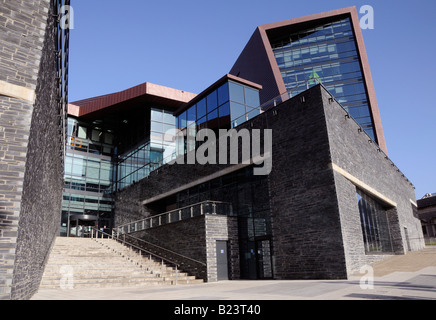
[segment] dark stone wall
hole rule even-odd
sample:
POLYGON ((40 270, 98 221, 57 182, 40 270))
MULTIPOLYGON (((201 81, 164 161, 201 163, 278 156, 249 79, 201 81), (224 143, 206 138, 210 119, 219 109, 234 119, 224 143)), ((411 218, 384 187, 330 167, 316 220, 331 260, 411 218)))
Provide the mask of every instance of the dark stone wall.
MULTIPOLYGON (((416 199, 413 185, 389 157, 364 133, 353 119, 346 117, 346 111, 335 101, 330 100, 331 96, 326 90, 322 90, 322 98, 326 117, 332 161, 335 164, 369 187, 396 204, 396 206, 386 206, 390 230, 395 254, 403 254, 410 250, 421 250, 424 245, 422 231, 419 220, 414 216, 413 209, 416 199), (408 233, 409 243, 406 238, 406 228, 408 233)), ((372 263, 387 257, 382 255, 365 255, 362 239, 363 237, 360 225, 360 218, 356 198, 356 185, 339 173, 334 172, 340 210, 341 222, 347 260, 347 268, 349 273, 356 272, 363 265, 372 263)))
POLYGON ((330 165, 330 150, 325 117, 319 88, 315 87, 283 103, 273 110, 268 111, 262 115, 266 125, 273 130, 273 167, 269 176, 274 252, 274 278, 279 279, 333 279, 346 277, 343 243, 333 174, 330 165))
POLYGON ((147 241, 148 243, 138 241, 127 236, 126 240, 132 241, 137 245, 144 249, 169 259, 169 260, 180 264, 183 271, 209 282, 217 281, 216 250, 216 241, 221 240, 228 241, 229 275, 230 279, 239 279, 239 256, 238 233, 237 218, 217 215, 204 215, 168 224, 142 231, 135 232, 131 234, 134 237, 147 241), (201 264, 185 259, 184 257, 190 258, 200 262, 201 264), (171 251, 171 252, 154 247, 157 246, 161 247, 171 251), (178 254, 172 254, 174 252, 178 254))
POLYGON ((0 205, 0 272, 7 275, 0 284, 0 299, 29 299, 38 289, 47 256, 59 228, 63 181, 63 166, 59 125, 60 121, 57 103, 56 80, 56 66, 54 28, 50 0, 32 1, 8 1, 3 3, 0 10, 0 23, 7 32, 0 42, 1 61, 0 68, 1 80, 30 89, 35 91, 35 101, 31 102, 0 96, 0 115, 2 127, 0 138, 4 139, 1 147, 4 157, 1 161, 0 181, 2 186, 0 198, 9 200, 0 205))

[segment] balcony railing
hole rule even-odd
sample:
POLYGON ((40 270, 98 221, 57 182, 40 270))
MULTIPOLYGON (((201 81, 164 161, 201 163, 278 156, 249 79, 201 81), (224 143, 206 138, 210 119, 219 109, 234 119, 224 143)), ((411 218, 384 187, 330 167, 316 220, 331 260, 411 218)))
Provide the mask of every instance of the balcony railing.
POLYGON ((188 206, 176 209, 157 215, 152 216, 147 218, 118 226, 115 230, 118 235, 127 234, 152 228, 200 216, 209 214, 216 215, 222 215, 231 216, 233 215, 232 204, 224 202, 207 200, 203 202, 198 203, 188 206))

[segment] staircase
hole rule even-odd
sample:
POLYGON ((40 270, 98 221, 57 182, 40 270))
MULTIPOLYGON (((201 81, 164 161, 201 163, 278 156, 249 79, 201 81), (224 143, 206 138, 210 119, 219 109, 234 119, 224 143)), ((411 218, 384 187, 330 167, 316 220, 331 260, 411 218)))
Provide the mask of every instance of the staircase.
POLYGON ((137 286, 187 284, 202 283, 203 281, 178 270, 148 256, 144 256, 111 239, 73 238, 57 237, 46 266, 41 283, 39 288, 58 288, 65 289, 85 287, 120 287, 137 286))

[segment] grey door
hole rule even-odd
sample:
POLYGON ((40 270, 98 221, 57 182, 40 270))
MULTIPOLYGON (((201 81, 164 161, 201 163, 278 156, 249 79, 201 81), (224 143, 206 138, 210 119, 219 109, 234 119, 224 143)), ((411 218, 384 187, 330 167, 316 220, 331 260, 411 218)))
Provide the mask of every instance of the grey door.
POLYGON ((216 243, 217 268, 217 280, 228 280, 228 268, 227 247, 227 241, 221 241, 217 240, 216 243))

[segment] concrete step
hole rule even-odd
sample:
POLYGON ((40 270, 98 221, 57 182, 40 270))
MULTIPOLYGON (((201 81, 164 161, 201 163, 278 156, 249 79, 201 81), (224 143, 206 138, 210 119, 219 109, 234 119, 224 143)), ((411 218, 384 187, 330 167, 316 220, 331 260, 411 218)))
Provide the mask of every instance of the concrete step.
POLYGON ((48 260, 40 287, 45 288, 57 288, 71 276, 75 287, 119 287, 126 286, 159 285, 186 284, 203 283, 203 281, 165 264, 160 261, 153 260, 148 256, 142 255, 111 239, 67 238, 57 237, 50 256, 48 260))

